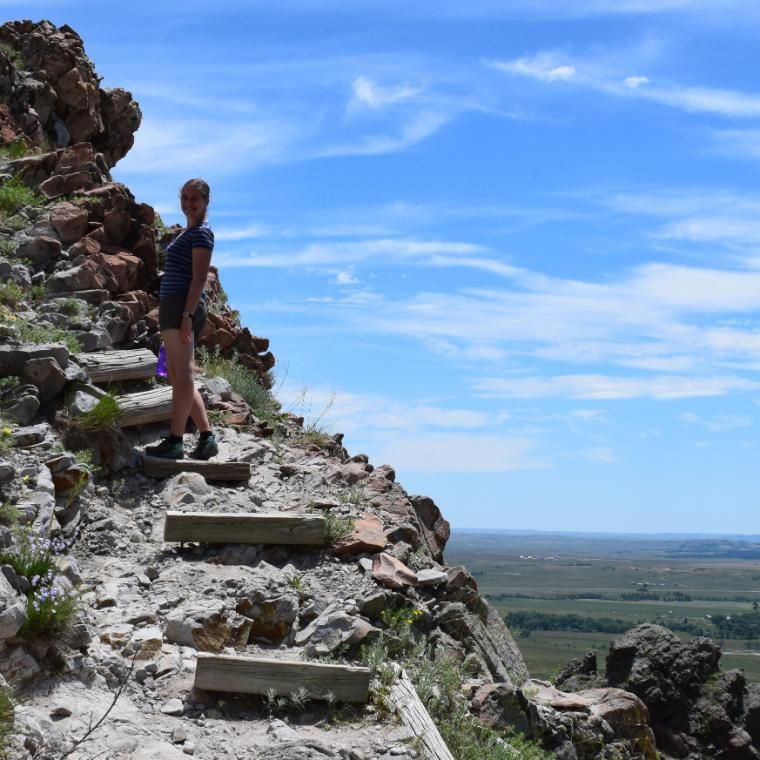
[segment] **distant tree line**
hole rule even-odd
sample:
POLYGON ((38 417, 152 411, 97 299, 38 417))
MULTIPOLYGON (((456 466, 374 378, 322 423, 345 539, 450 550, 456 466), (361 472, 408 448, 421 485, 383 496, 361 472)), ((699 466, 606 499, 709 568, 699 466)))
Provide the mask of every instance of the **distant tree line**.
MULTIPOLYGON (((608 618, 601 618, 569 614, 560 614, 531 611, 510 611, 503 617, 508 627, 522 632, 537 631, 559 631, 589 633, 604 633, 619 634, 624 633, 642 622, 654 622, 674 630, 681 631, 693 636, 702 636, 715 634, 711 625, 685 619, 679 620, 662 620, 664 619, 630 621, 608 618)), ((739 634, 735 636, 724 636, 728 638, 753 638, 748 634, 739 634)))
POLYGON ((743 613, 729 616, 719 615, 712 616, 712 622, 715 627, 723 638, 737 639, 741 638, 746 639, 751 639, 760 637, 760 611, 753 611, 755 612, 743 613))
POLYGON ((492 601, 506 601, 510 599, 576 600, 586 599, 608 601, 653 601, 676 602, 689 602, 694 600, 691 594, 678 591, 657 592, 646 590, 631 592, 624 592, 616 594, 606 594, 595 592, 576 592, 556 593, 549 595, 541 595, 522 593, 510 593, 486 594, 486 598, 492 601))

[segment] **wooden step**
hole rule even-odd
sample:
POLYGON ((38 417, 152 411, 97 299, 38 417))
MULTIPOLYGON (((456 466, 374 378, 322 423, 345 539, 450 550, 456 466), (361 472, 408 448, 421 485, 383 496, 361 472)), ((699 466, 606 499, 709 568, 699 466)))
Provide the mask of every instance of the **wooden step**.
MULTIPOLYGON (((115 397, 122 412, 116 423, 121 427, 129 427, 167 420, 171 418, 171 410, 172 390, 170 386, 159 386, 142 392, 129 394, 115 397)), ((196 382, 196 388, 204 390, 203 384, 196 382)))
POLYGON ((398 714, 402 724, 411 730, 418 739, 424 751, 422 755, 430 760, 455 760, 424 705, 420 699, 413 684, 404 670, 397 667, 397 677, 390 688, 389 701, 398 714))
POLYGON ((281 696, 286 696, 302 687, 306 689, 311 699, 326 699, 330 693, 338 700, 346 702, 367 702, 371 672, 368 668, 277 659, 271 659, 198 653, 194 684, 196 688, 212 691, 265 695, 272 688, 281 696))
POLYGON ((202 512, 192 512, 186 513, 167 511, 164 529, 164 540, 184 542, 195 541, 205 543, 230 543, 284 545, 325 545, 325 520, 321 515, 305 514, 296 515, 277 513, 239 514, 226 514, 202 512))
POLYGON ((249 462, 237 461, 230 461, 224 462, 187 459, 175 460, 150 456, 143 454, 143 471, 146 476, 159 479, 167 478, 182 472, 194 472, 202 475, 207 481, 232 482, 245 482, 251 477, 251 466, 249 462))
POLYGON ((157 358, 149 349, 135 349, 133 350, 120 350, 75 354, 74 360, 87 374, 91 382, 100 383, 105 383, 147 378, 156 376, 157 358))

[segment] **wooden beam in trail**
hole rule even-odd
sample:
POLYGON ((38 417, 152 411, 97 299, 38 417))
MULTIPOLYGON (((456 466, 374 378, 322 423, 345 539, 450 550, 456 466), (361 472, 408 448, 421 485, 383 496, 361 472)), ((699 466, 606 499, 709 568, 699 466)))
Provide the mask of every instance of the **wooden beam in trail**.
POLYGON ((196 688, 212 691, 265 695, 271 688, 284 697, 303 686, 312 699, 325 699, 330 693, 340 701, 362 703, 368 700, 370 673, 368 668, 277 659, 270 659, 198 653, 194 684, 196 688))
POLYGON ((155 376, 157 357, 149 349, 134 349, 132 350, 118 350, 94 353, 81 353, 74 356, 75 362, 84 369, 91 382, 104 383, 147 378, 155 376))
POLYGON ((172 389, 168 386, 161 386, 142 392, 119 396, 116 399, 121 410, 121 414, 117 421, 118 426, 127 427, 171 419, 171 405, 172 389))
POLYGON ((247 481, 251 475, 251 463, 238 461, 226 462, 207 461, 187 459, 173 460, 143 455, 143 471, 146 476, 160 479, 169 477, 182 472, 192 472, 200 474, 209 481, 217 481, 238 482, 247 481))
POLYGON ((402 724, 412 730, 415 736, 419 738, 424 749, 423 755, 430 760, 454 760, 454 759, 433 721, 419 697, 414 686, 404 671, 400 670, 396 679, 390 689, 389 701, 399 715, 402 724))
POLYGON ((226 514, 202 512, 192 512, 184 513, 169 511, 166 515, 164 530, 164 540, 168 542, 175 541, 184 542, 195 541, 203 543, 232 543, 282 545, 325 545, 325 519, 320 515, 304 514, 298 515, 275 513, 241 514, 226 514))

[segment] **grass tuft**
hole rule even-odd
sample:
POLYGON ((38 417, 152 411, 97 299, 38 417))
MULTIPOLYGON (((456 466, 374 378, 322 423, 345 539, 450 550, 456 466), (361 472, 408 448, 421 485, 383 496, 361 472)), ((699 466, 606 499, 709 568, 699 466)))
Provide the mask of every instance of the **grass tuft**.
POLYGON ((277 419, 280 412, 280 405, 268 388, 263 385, 257 374, 243 364, 235 354, 232 358, 224 358, 217 352, 211 352, 202 347, 199 351, 199 359, 207 375, 222 377, 229 382, 233 390, 241 396, 251 408, 254 415, 266 422, 273 422, 277 419))
POLYGON ((79 419, 80 424, 85 430, 96 431, 104 431, 112 427, 121 414, 121 410, 115 397, 109 394, 99 400, 97 404, 91 409, 82 415, 79 419))
POLYGON ((4 759, 8 757, 8 744, 10 736, 12 732, 15 720, 15 705, 11 695, 10 690, 4 687, 0 687, 0 758, 4 759))
POLYGON ((44 203, 44 197, 40 195, 26 185, 17 177, 12 177, 3 184, 0 188, 0 213, 5 217, 10 217, 17 213, 18 210, 27 205, 40 206, 44 203))
POLYGON ((350 518, 340 516, 336 514, 331 510, 327 510, 324 515, 325 521, 325 540, 328 546, 334 545, 344 538, 350 535, 353 530, 354 521, 350 518))

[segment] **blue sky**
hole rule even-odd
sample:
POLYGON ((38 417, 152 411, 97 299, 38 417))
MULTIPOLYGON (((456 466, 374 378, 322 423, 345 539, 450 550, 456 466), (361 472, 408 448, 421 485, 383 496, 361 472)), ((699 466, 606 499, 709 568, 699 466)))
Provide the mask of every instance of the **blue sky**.
POLYGON ((407 491, 432 495, 454 526, 574 530, 757 533, 758 476, 757 413, 760 400, 760 98, 755 61, 760 5, 741 0, 607 0, 333 1, 104 3, 27 1, 1 2, 6 18, 45 18, 77 29, 106 86, 124 86, 138 99, 145 117, 134 148, 113 173, 169 222, 179 221, 176 192, 185 178, 200 174, 213 185, 212 221, 223 285, 251 331, 270 338, 279 363, 279 394, 288 407, 345 433, 348 450, 394 466, 407 491))

